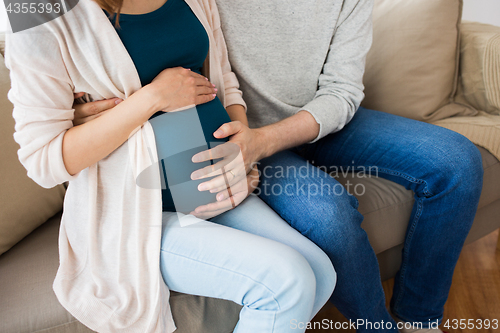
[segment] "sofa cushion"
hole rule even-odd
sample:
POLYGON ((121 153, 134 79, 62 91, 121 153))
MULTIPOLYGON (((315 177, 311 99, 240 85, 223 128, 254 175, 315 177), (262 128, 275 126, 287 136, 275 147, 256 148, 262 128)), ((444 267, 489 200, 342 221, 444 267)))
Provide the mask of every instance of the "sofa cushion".
POLYGON ((58 257, 57 242, 59 213, 58 214, 0 257, 0 316, 0 332, 31 332, 75 321, 75 319, 60 306, 55 295, 52 290, 52 285, 58 265, 58 257))
POLYGON ((0 55, 0 185, 0 255, 56 213, 61 210, 65 191, 62 185, 49 189, 42 188, 29 178, 25 169, 18 160, 17 151, 19 147, 13 138, 14 128, 14 120, 12 116, 13 106, 7 98, 7 93, 10 88, 9 74, 4 64, 3 57, 0 55))
MULTIPOLYGON (((361 178, 355 175, 350 174, 346 177, 337 179, 346 187, 349 180, 351 191, 357 198, 359 202, 359 211, 365 216, 362 226, 367 233, 371 244, 377 254, 403 243, 414 200, 412 191, 406 189, 402 186, 382 178, 371 177, 361 178), (356 185, 363 185, 357 191, 353 191, 356 185)), ((483 148, 478 147, 482 157, 484 173, 483 186, 478 209, 493 205, 500 206, 500 162, 483 148)), ((492 231, 500 226, 500 220, 485 220, 492 226, 482 225, 471 230, 471 239, 477 239, 485 235, 483 230, 492 231)))
MULTIPOLYGON (((61 214, 59 213, 53 217, 0 257, 0 332, 11 332, 22 333, 33 332, 56 333, 83 333, 92 332, 67 312, 59 303, 52 289, 52 284, 55 277, 59 262, 58 257, 58 234, 61 214)), ((177 293, 172 291, 170 300, 174 319, 178 328, 175 333, 191 333, 195 332, 214 333, 228 333, 232 331, 236 323, 241 307, 235 303, 218 299, 208 298, 177 293)))
POLYGON ((364 80, 366 97, 362 104, 365 107, 423 121, 432 121, 458 115, 475 115, 475 110, 466 106, 450 108, 446 107, 454 98, 457 82, 459 49, 458 45, 462 6, 462 0, 375 0, 373 19, 374 29, 373 45, 368 55, 364 80))
POLYGON ((468 102, 477 109, 493 114, 500 115, 500 27, 473 22, 464 22, 461 27, 461 58, 460 62, 461 72, 461 82, 463 95, 468 102))
MULTIPOLYGON (((0 257, 0 332, 27 332, 42 331, 46 333, 86 333, 91 331, 77 321, 60 306, 51 288, 58 264, 57 241, 60 214, 58 214, 0 257)), ((402 244, 413 203, 413 193, 399 185, 383 179, 349 177, 338 179, 345 184, 347 180, 351 180, 351 188, 356 184, 364 184, 366 189, 363 195, 358 196, 360 212, 366 217, 362 225, 367 232, 371 243, 380 261, 382 278, 386 279, 393 276, 399 265, 402 244)), ((212 332, 231 332, 238 318, 239 306, 234 303, 215 299, 188 295, 171 292, 172 311, 179 330, 175 333, 212 332)), ((500 210, 500 162, 484 149, 479 147, 483 160, 483 166, 485 171, 483 190, 479 205, 480 209, 468 239, 472 242, 500 226, 500 220, 496 219, 500 210)))

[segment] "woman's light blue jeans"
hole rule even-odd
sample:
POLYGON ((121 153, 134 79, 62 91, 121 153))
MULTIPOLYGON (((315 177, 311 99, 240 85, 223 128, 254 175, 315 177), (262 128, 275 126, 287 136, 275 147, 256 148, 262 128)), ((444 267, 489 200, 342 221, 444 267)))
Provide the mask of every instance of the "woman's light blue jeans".
POLYGON ((237 207, 208 221, 200 220, 197 223, 182 227, 176 213, 163 212, 163 224, 160 268, 165 282, 171 290, 183 293, 230 300, 243 306, 235 333, 305 332, 294 323, 307 323, 329 299, 335 286, 336 274, 327 255, 313 243, 291 227, 260 199, 256 195, 251 195, 237 207))
MULTIPOLYGON (((381 112, 360 108, 345 128, 318 141, 276 154, 262 161, 259 167, 262 172, 259 196, 295 228, 318 245, 327 253, 336 269, 338 281, 331 300, 346 317, 353 320, 362 319, 372 322, 390 322, 393 328, 382 331, 397 332, 395 323, 387 311, 376 257, 364 230, 360 227, 363 217, 357 210, 358 200, 346 191, 337 191, 342 186, 326 172, 337 167, 376 170, 379 176, 399 184, 414 192, 415 201, 407 229, 402 256, 402 264, 396 276, 391 306, 392 313, 404 321, 421 322, 425 328, 430 321, 441 320, 451 284, 453 272, 461 250, 474 218, 482 188, 483 167, 478 148, 462 135, 441 127, 381 112), (310 170, 304 173, 278 173, 274 171, 289 167, 295 170, 310 170), (307 193, 308 189, 316 189, 316 194, 307 193), (327 187, 337 190, 326 191, 327 187)), ((367 326, 358 328, 359 332, 373 331, 367 326)))

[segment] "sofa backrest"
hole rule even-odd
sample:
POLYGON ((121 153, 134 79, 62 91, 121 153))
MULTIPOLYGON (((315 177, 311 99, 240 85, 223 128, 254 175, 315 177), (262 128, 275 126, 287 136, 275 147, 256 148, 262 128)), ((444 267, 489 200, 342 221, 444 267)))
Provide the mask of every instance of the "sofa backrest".
POLYGON ((462 0, 376 0, 373 14, 374 34, 373 44, 367 58, 367 64, 364 78, 366 99, 361 104, 366 107, 410 118, 429 122, 454 116, 474 115, 477 111, 471 108, 453 103, 457 87, 460 49, 459 45, 462 8, 462 0))
POLYGON ((10 87, 9 73, 4 64, 4 58, 0 54, 0 255, 6 251, 40 225, 61 210, 65 191, 64 185, 60 185, 50 189, 44 189, 29 178, 25 169, 18 160, 17 151, 19 147, 13 138, 14 128, 14 120, 12 116, 13 106, 7 98, 7 94, 10 87))
POLYGON ((3 51, 5 47, 5 34, 2 32, 0 32, 0 53, 3 57, 3 51))
POLYGON ((461 44, 461 59, 460 63, 461 71, 461 85, 464 97, 468 103, 478 109, 494 115, 500 115, 500 27, 474 22, 464 22, 461 26, 462 35, 461 44))
POLYGON ((3 57, 4 54, 5 40, 5 34, 2 32, 0 32, 0 53, 3 57))

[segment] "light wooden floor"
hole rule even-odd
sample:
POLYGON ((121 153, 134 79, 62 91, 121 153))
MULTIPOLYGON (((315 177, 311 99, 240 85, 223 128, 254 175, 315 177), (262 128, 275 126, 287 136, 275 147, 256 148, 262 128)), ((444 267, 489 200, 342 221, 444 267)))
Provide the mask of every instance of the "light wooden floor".
MULTIPOLYGON (((499 230, 479 240, 464 247, 456 267, 448 301, 445 306, 443 323, 448 319, 498 319, 500 325, 500 242, 497 246, 499 230)), ((325 308, 314 318, 314 322, 320 322, 324 319, 343 322, 348 320, 333 307, 325 308)), ((496 330, 491 329, 450 329, 441 327, 441 329, 450 333, 462 333, 491 332, 500 333, 500 327, 496 330)), ((392 294, 393 279, 383 282, 387 305, 392 294)), ((321 333, 327 331, 323 329, 310 329, 306 333, 321 333)), ((355 333, 355 330, 340 330, 344 333, 355 333)))

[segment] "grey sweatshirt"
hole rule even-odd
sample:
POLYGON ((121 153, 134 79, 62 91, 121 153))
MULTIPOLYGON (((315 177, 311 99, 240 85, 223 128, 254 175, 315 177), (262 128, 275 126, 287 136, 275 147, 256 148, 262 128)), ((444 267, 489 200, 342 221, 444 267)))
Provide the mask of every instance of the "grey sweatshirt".
POLYGON ((364 97, 362 79, 364 71, 366 55, 372 43, 372 15, 373 0, 217 0, 231 65, 239 80, 244 99, 248 105, 247 115, 251 127, 259 127, 276 122, 304 110, 312 114, 320 126, 320 133, 313 142, 329 134, 340 130, 350 121, 364 97))

